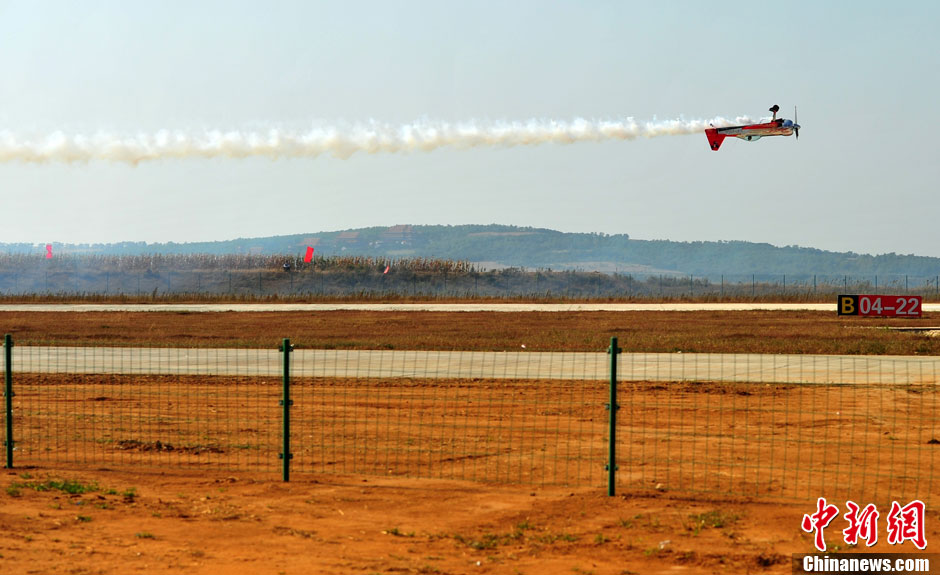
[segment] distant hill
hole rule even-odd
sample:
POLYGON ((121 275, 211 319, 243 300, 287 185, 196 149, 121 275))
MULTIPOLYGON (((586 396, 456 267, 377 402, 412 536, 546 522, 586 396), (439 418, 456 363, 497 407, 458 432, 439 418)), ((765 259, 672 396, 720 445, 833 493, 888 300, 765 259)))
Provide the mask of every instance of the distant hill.
MULTIPOLYGON (((174 243, 125 242, 110 244, 53 244, 53 253, 117 255, 176 254, 302 254, 307 246, 314 247, 318 256, 358 255, 380 258, 432 258, 471 262, 484 269, 516 268, 592 271, 642 275, 646 274, 716 276, 720 274, 751 274, 906 275, 932 277, 940 273, 940 258, 894 254, 873 255, 834 252, 795 246, 777 247, 769 244, 738 241, 706 242, 682 242, 632 239, 626 234, 568 233, 547 229, 498 225, 421 226, 398 225, 337 231, 208 242, 174 243)), ((45 253, 45 247, 31 244, 0 244, 0 253, 45 253)))

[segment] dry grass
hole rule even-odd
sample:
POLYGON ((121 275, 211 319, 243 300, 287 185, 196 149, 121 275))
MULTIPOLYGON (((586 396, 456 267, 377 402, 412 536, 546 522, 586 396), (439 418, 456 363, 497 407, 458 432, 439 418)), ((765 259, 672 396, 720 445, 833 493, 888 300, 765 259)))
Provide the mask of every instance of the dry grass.
MULTIPOLYGON (((383 300, 485 300, 591 301, 606 300, 691 301, 833 301, 837 293, 877 293, 879 276, 746 274, 713 277, 669 274, 610 274, 577 270, 526 269, 515 267, 484 271, 471 262, 425 258, 397 258, 358 256, 318 256, 308 263, 297 255, 201 254, 159 254, 134 256, 62 254, 48 261, 38 254, 0 254, 0 302, 182 302, 383 300)), ((933 300, 940 299, 939 276, 882 275, 880 285, 892 293, 917 294, 933 300)))
POLYGON ((901 332, 885 329, 890 326, 928 326, 940 323, 930 318, 897 320, 868 318, 840 318, 833 313, 772 311, 736 312, 535 312, 515 313, 493 312, 383 312, 336 311, 328 312, 259 313, 199 313, 177 312, 113 313, 42 313, 0 312, 0 333, 11 333, 18 345, 62 345, 274 348, 286 336, 298 347, 333 349, 483 350, 518 350, 523 345, 530 351, 595 351, 607 348, 611 336, 617 336, 624 350, 654 352, 713 352, 897 355, 940 355, 940 339, 920 332, 901 332))

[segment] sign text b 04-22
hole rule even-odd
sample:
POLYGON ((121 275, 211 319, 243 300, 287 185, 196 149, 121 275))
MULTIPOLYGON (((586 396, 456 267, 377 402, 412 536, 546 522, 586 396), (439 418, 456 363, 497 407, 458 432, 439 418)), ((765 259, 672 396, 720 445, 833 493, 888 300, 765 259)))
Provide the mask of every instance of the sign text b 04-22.
POLYGON ((838 295, 838 315, 853 315, 869 317, 907 317, 918 318, 922 316, 922 296, 868 295, 838 295))

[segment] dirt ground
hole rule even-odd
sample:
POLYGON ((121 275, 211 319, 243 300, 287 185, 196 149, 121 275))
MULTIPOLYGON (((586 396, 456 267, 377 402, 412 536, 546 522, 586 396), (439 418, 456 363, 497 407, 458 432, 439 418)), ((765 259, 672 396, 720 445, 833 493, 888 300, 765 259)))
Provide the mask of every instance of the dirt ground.
MULTIPOLYGON (((620 382, 616 438, 619 488, 644 495, 658 489, 681 495, 745 496, 788 501, 813 500, 819 496, 884 504, 893 499, 940 501, 940 485, 932 471, 940 466, 940 397, 933 385, 913 386, 721 383, 717 382, 620 382)), ((295 472, 334 473, 482 481, 497 484, 607 486, 608 433, 608 383, 596 381, 376 378, 293 378, 291 386, 291 467, 295 472)), ((281 471, 283 426, 282 383, 278 378, 178 375, 16 374, 13 407, 15 462, 22 465, 71 464, 111 468, 198 469, 207 473, 281 471)))
MULTIPOLYGON (((617 497, 607 497, 603 467, 606 445, 603 386, 559 387, 557 382, 513 381, 406 382, 400 387, 374 380, 299 382, 295 396, 294 467, 289 484, 281 481, 278 458, 278 381, 192 377, 21 375, 17 376, 16 417, 20 417, 16 468, 0 470, 0 563, 3 573, 269 573, 273 574, 450 573, 550 574, 791 573, 790 554, 813 551, 812 535, 800 529, 802 515, 815 512, 814 496, 826 496, 845 513, 845 496, 876 504, 882 516, 878 546, 849 548, 842 540, 843 518, 837 518, 825 532, 831 553, 851 551, 914 552, 913 543, 887 546, 884 518, 889 497, 903 504, 918 496, 927 502, 926 534, 929 552, 938 539, 938 482, 932 481, 940 450, 936 391, 917 388, 630 382, 621 389, 617 497), (543 461, 586 463, 591 471, 533 476, 543 461), (305 420, 320 422, 310 431, 302 426, 305 420)), ((750 332, 710 313, 702 321, 724 331, 723 351, 745 351, 750 332)), ((399 318, 417 332, 430 324, 423 346, 431 346, 462 322, 399 318)), ((769 341, 815 331, 820 316, 807 314, 785 331, 763 333, 769 341)), ((166 319, 165 328, 183 333, 204 329, 190 315, 183 326, 166 319)), ((119 339, 133 340, 143 330, 138 318, 116 332, 119 339)), ((549 324, 504 327, 515 336, 541 333, 549 324)), ((215 327, 223 335, 246 329, 240 315, 234 328, 215 327)), ((71 328, 62 316, 55 336, 65 338, 71 328)), ((682 338, 680 324, 659 315, 664 324, 682 338)), ((42 336, 27 317, 16 325, 42 336)), ((208 332, 190 341, 218 345, 208 332)))
MULTIPOLYGON (((18 375, 16 468, 3 472, 0 512, 0 555, 5 573, 541 573, 789 573, 791 553, 813 551, 811 536, 800 530, 801 515, 814 512, 813 497, 821 495, 843 508, 845 498, 876 503, 886 515, 888 498, 938 500, 932 470, 937 462, 934 394, 910 389, 854 389, 820 386, 638 382, 625 384, 618 436, 618 497, 606 496, 604 386, 540 381, 422 381, 299 381, 295 390, 291 482, 280 481, 278 385, 247 377, 18 375)), ((833 552, 846 551, 840 519, 826 532, 833 552)), ((928 542, 936 538, 937 513, 928 503, 928 542)), ((911 543, 888 548, 882 525, 881 552, 915 551, 911 543)))
MULTIPOLYGON (((802 515, 813 511, 811 506, 678 500, 654 497, 609 497, 600 489, 508 487, 466 482, 349 476, 301 475, 286 484, 269 475, 181 473, 172 470, 144 473, 121 470, 98 470, 68 466, 8 470, 2 473, 0 560, 4 573, 230 573, 261 574, 460 573, 599 574, 712 573, 790 573, 790 553, 812 550, 812 538, 798 529, 802 515), (97 490, 71 494, 55 488, 40 491, 22 484, 42 485, 65 479, 97 490)), ((936 538, 936 521, 931 521, 928 542, 936 538)), ((830 529, 827 535, 838 543, 838 531, 830 529)))

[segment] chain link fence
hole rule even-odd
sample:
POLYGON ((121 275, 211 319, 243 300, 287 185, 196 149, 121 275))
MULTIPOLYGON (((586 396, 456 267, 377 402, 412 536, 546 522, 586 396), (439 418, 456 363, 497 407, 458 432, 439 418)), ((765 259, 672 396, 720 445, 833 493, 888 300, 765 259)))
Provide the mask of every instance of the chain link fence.
POLYGON ((618 354, 613 379, 610 353, 464 352, 356 350, 292 350, 286 371, 282 350, 8 346, 12 363, 2 427, 9 465, 118 466, 283 473, 352 474, 452 479, 500 483, 595 486, 619 492, 804 501, 822 497, 881 503, 894 499, 940 501, 935 473, 940 467, 940 428, 938 424, 940 357, 917 357, 723 354, 618 354), (617 383, 614 402, 609 401, 612 383, 617 383))

